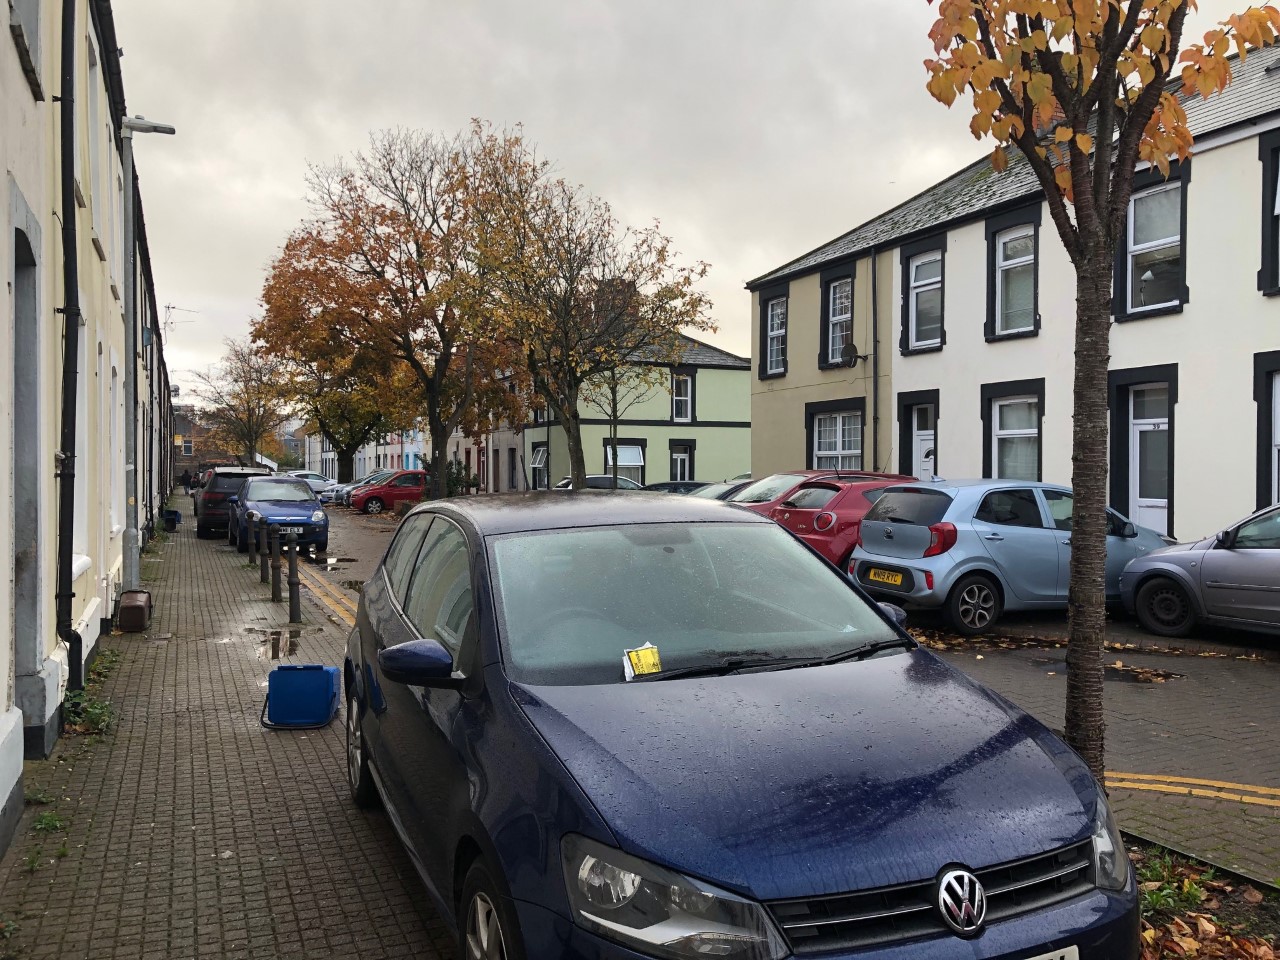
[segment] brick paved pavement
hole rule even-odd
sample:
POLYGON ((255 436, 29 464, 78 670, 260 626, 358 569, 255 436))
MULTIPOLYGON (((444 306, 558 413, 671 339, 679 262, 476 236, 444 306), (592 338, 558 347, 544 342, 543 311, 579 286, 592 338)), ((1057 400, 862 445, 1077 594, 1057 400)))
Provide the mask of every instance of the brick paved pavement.
MULTIPOLYGON (((1266 882, 1280 884, 1280 745, 1274 733, 1280 725, 1280 663, 1232 658, 1128 653, 1109 654, 1108 661, 1182 674, 1161 684, 1138 683, 1118 678, 1124 671, 1113 671, 1106 684, 1108 766, 1112 800, 1121 828, 1266 882), (1171 777, 1250 785, 1271 793, 1167 780, 1171 777), (1117 772, 1157 777, 1151 781, 1117 777, 1117 772), (1114 783, 1139 784, 1143 789, 1114 787, 1114 783), (1186 795, 1192 789, 1215 796, 1186 795)), ((1016 702, 1055 730, 1063 726, 1066 681, 1063 649, 1033 648, 942 654, 953 664, 1016 702)))
MULTIPOLYGON (((51 806, 30 807, 0 871, 0 914, 20 927, 0 948, 22 958, 220 958, 417 957, 453 956, 446 933, 382 812, 360 813, 346 799, 342 718, 323 731, 266 731, 257 723, 271 660, 263 631, 282 626, 288 654, 287 608, 269 603, 269 591, 233 550, 215 541, 197 541, 188 524, 142 566, 157 601, 152 630, 146 635, 120 635, 106 640, 123 658, 103 691, 119 708, 119 727, 94 744, 86 738, 64 739, 54 760, 26 765, 27 795, 40 788, 57 798, 51 806), (36 814, 53 810, 67 823, 64 831, 43 835, 32 829, 36 814), (68 853, 56 857, 64 835, 68 853)), ((347 630, 308 599, 293 661, 339 664, 347 630)))

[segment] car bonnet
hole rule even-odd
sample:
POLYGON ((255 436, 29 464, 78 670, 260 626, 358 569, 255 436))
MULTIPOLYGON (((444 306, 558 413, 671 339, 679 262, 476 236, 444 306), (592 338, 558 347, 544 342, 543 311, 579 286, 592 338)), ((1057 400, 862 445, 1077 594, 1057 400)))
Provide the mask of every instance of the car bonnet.
POLYGON ((919 650, 865 661, 811 668, 646 683, 584 686, 512 686, 516 700, 577 781, 627 851, 764 900, 845 892, 930 879, 949 862, 983 867, 1041 853, 1088 836, 1097 792, 1079 757, 1032 718, 929 654, 919 650))

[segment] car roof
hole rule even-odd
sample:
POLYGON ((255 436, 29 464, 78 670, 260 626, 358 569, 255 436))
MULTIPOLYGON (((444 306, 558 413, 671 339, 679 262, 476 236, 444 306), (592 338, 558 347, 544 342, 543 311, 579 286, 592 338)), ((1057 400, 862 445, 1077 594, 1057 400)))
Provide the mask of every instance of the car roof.
POLYGON ((438 501, 418 507, 414 512, 438 512, 465 520, 484 537, 510 533, 586 527, 662 523, 774 523, 769 518, 717 500, 671 497, 655 491, 573 490, 553 495, 545 491, 487 495, 438 501))
POLYGON ((907 488, 936 490, 955 496, 961 491, 978 492, 989 489, 1006 489, 1012 487, 1060 490, 1070 490, 1069 486, 1040 481, 1031 481, 1004 479, 978 478, 951 480, 936 477, 933 481, 918 481, 909 483, 895 484, 892 489, 903 489, 907 488))
POLYGON ((212 473, 232 475, 238 474, 242 475, 271 476, 271 472, 268 468, 262 467, 226 466, 216 466, 210 469, 212 473))

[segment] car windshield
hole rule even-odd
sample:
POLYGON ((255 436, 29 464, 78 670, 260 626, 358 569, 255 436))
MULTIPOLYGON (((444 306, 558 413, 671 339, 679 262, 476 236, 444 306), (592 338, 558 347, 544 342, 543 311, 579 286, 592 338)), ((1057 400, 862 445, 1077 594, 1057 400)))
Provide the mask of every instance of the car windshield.
POLYGON ((651 643, 657 647, 663 671, 720 663, 723 658, 824 657, 897 636, 844 577, 828 567, 777 525, 760 523, 704 523, 700 524, 647 524, 513 534, 490 538, 490 553, 500 611, 503 652, 510 677, 524 683, 558 685, 604 684, 623 681, 625 651, 651 643))
POLYGON ((727 483, 711 483, 692 492, 690 496, 711 499, 716 499, 726 491, 732 489, 733 484, 727 483))
POLYGON ((865 516, 863 520, 902 523, 929 526, 940 521, 946 513, 952 501, 949 495, 941 491, 917 488, 886 489, 865 516))
POLYGON ((762 479, 746 487, 736 494, 729 498, 732 502, 751 503, 762 503, 774 500, 794 487, 805 479, 803 475, 787 474, 777 474, 762 479))
POLYGON ((257 480, 249 482, 243 499, 251 501, 295 502, 314 501, 315 493, 304 483, 293 480, 257 480))

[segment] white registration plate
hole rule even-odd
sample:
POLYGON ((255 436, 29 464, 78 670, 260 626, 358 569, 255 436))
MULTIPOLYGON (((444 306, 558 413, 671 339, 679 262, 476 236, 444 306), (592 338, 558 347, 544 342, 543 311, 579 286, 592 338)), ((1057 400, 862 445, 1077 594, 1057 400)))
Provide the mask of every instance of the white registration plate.
POLYGON ((304 532, 304 528, 301 526, 281 526, 279 531, 283 534, 295 533, 300 535, 304 532))
POLYGON ((1080 960, 1077 946, 1070 946, 1060 950, 1027 958, 1027 960, 1080 960))

